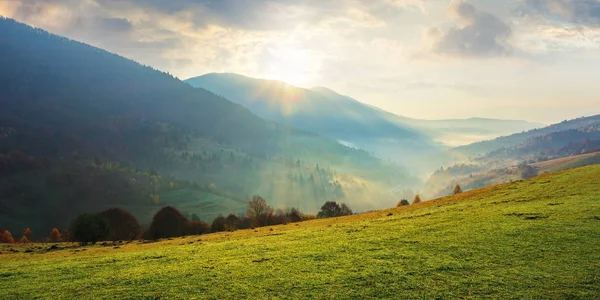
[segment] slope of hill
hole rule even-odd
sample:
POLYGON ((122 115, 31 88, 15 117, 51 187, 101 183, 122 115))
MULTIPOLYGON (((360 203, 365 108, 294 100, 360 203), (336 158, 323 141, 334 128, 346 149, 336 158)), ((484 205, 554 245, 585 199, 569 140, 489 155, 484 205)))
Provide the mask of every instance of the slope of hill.
POLYGON ((560 123, 537 129, 532 130, 503 137, 500 137, 493 140, 479 142, 455 148, 451 151, 453 155, 473 156, 486 154, 497 149, 515 147, 529 139, 562 131, 575 130, 588 127, 600 123, 600 115, 597 115, 570 120, 566 120, 560 123))
POLYGON ((451 194, 455 185, 460 185, 465 191, 527 178, 540 174, 584 166, 600 164, 600 152, 596 152, 569 156, 529 164, 523 163, 507 167, 488 170, 484 167, 473 165, 461 165, 442 170, 437 171, 432 174, 424 187, 424 198, 429 199, 441 197, 451 194))
POLYGON ((507 299, 540 298, 558 299, 571 298, 593 299, 600 297, 600 251, 600 225, 599 177, 600 166, 591 166, 541 176, 534 179, 486 188, 415 205, 346 217, 318 220, 288 225, 167 240, 155 243, 133 243, 114 247, 90 246, 85 248, 60 246, 58 250, 46 250, 49 245, 31 245, 0 248, 0 278, 5 279, 4 292, 10 298, 46 297, 50 298, 73 297, 121 298, 125 297, 166 298, 245 298, 259 295, 268 298, 498 298, 507 299), (80 286, 94 287, 93 294, 80 286), (27 249, 34 250, 30 253, 22 253, 27 249))
MULTIPOLYGON (((10 19, 0 18, 0 141, 0 220, 8 219, 18 224, 30 220, 41 221, 59 216, 53 212, 62 210, 60 220, 67 223, 74 214, 101 207, 106 203, 113 205, 137 205, 144 199, 151 205, 151 197, 171 189, 169 180, 179 178, 202 187, 213 184, 223 194, 244 199, 258 192, 276 206, 300 206, 306 210, 317 211, 319 203, 332 199, 352 199, 357 207, 377 207, 378 203, 360 201, 365 195, 376 194, 375 200, 390 197, 388 187, 399 183, 411 186, 414 182, 402 168, 375 158, 365 151, 346 147, 330 139, 261 119, 245 108, 202 89, 196 89, 170 75, 97 48, 27 26, 10 19), (144 177, 161 175, 162 181, 142 186, 131 179, 142 173, 144 177), (81 175, 100 166, 120 165, 101 172, 100 177, 81 175), (131 197, 115 192, 128 190, 137 196, 131 197), (90 196, 90 190, 100 191, 90 196)), ((210 210, 210 214, 237 212, 210 210)))

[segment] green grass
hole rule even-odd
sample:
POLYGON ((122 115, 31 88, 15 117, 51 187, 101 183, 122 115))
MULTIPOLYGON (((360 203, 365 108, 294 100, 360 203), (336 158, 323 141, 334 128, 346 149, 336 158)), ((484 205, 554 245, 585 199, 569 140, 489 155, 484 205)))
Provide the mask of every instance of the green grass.
POLYGON ((591 166, 541 176, 531 180, 491 187, 416 205, 341 218, 337 218, 226 233, 180 238, 153 243, 129 243, 118 248, 97 246, 81 248, 65 245, 59 250, 47 251, 48 245, 15 246, 17 253, 9 252, 8 247, 0 248, 0 283, 3 289, 1 298, 156 298, 278 298, 282 299, 301 298, 496 298, 578 298, 585 299, 600 298, 600 166, 591 166), (34 253, 22 253, 27 248, 33 249, 34 253))

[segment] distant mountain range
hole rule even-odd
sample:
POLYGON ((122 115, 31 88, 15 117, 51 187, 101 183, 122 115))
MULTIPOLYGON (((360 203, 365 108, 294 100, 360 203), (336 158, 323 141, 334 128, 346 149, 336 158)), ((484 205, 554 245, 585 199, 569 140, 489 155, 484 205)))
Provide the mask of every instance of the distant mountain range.
POLYGON ((548 126, 523 132, 513 134, 493 139, 474 143, 458 147, 452 150, 453 154, 458 155, 471 156, 484 155, 490 152, 503 148, 515 147, 531 138, 546 135, 553 133, 570 130, 577 130, 596 125, 600 122, 600 115, 596 115, 594 116, 584 117, 570 120, 566 120, 562 122, 548 126))
POLYGON ((414 169, 424 170, 429 168, 428 162, 433 162, 430 158, 451 145, 463 144, 538 127, 542 125, 523 121, 485 119, 477 118, 462 120, 420 120, 396 115, 343 95, 324 87, 317 87, 310 89, 301 88, 279 81, 257 79, 229 73, 213 73, 184 80, 194 87, 206 89, 244 106, 263 118, 326 136, 337 140, 344 144, 370 151, 381 157, 393 159, 414 169))

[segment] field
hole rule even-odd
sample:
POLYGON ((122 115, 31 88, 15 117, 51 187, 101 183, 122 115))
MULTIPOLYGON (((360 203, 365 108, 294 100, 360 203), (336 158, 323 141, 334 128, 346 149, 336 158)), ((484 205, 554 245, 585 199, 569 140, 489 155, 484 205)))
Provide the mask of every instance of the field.
POLYGON ((600 166, 590 166, 545 175, 529 180, 500 185, 410 206, 344 217, 232 232, 171 239, 153 243, 141 242, 83 247, 60 243, 57 249, 50 249, 50 244, 0 247, 0 281, 3 299, 44 298, 224 298, 390 298, 578 298, 585 299, 600 298, 600 166))

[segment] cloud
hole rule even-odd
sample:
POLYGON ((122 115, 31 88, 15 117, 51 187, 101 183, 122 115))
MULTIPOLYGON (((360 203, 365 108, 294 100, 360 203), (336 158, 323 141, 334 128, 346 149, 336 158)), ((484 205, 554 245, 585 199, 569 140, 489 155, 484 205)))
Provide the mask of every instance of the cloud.
POLYGON ((525 0, 521 11, 525 14, 540 16, 547 20, 555 22, 566 22, 571 24, 575 24, 587 26, 600 27, 600 0, 525 0))
POLYGON ((515 11, 522 29, 520 35, 515 42, 531 53, 565 52, 583 49, 592 50, 600 48, 600 0, 523 0, 522 4, 515 11))
POLYGON ((425 33, 425 39, 432 52, 439 54, 471 58, 481 58, 503 56, 507 55, 511 53, 511 48, 508 42, 508 38, 512 36, 512 31, 509 26, 493 15, 488 13, 477 10, 474 6, 468 3, 458 0, 451 3, 448 9, 448 14, 453 21, 453 25, 449 29, 433 28, 429 28, 425 33))

